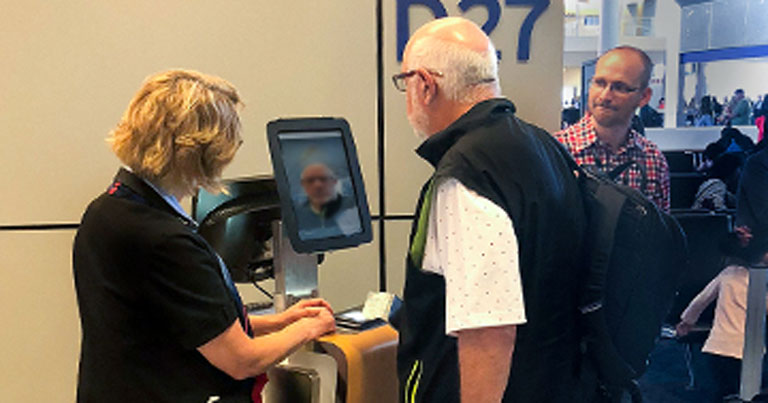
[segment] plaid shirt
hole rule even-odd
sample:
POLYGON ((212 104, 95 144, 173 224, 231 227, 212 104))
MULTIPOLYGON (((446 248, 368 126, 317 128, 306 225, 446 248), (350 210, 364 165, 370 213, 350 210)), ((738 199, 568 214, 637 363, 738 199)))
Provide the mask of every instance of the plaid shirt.
POLYGON ((670 212, 670 182, 669 171, 666 159, 656 145, 635 131, 630 129, 627 141, 614 153, 607 144, 598 139, 590 114, 587 113, 580 121, 564 130, 557 132, 554 136, 567 148, 578 164, 588 169, 605 173, 609 172, 614 168, 628 161, 634 161, 645 166, 647 178, 645 189, 641 189, 642 185, 642 178, 640 169, 635 165, 630 166, 617 178, 617 182, 627 185, 639 190, 664 211, 670 212))

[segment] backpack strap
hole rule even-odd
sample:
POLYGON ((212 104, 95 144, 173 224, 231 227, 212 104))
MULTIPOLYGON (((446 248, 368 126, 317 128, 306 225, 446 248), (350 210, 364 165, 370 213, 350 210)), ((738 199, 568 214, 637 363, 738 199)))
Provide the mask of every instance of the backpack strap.
POLYGON ((617 166, 607 173, 608 178, 614 181, 626 170, 632 166, 636 165, 641 175, 641 192, 645 192, 648 183, 646 167, 642 164, 634 160, 630 160, 617 166))

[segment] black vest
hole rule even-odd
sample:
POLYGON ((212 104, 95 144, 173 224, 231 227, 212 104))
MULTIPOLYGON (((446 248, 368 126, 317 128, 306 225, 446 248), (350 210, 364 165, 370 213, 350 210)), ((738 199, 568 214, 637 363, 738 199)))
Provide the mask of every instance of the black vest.
MULTIPOLYGON (((549 133, 516 118, 514 105, 506 99, 493 99, 479 103, 443 131, 432 136, 417 149, 417 153, 435 167, 433 179, 454 178, 470 189, 501 207, 511 218, 519 245, 519 262, 527 322, 517 327, 517 337, 504 402, 571 402, 576 376, 578 341, 576 328, 578 279, 583 267, 581 255, 585 216, 577 181, 567 163, 563 151, 545 138, 549 133)), ((398 368, 401 384, 401 396, 408 401, 449 403, 460 401, 457 346, 456 339, 445 334, 445 285, 443 276, 421 270, 409 255, 404 294, 404 307, 395 322, 400 334, 398 368)), ((422 189, 411 234, 412 243, 427 187, 429 182, 422 189)))

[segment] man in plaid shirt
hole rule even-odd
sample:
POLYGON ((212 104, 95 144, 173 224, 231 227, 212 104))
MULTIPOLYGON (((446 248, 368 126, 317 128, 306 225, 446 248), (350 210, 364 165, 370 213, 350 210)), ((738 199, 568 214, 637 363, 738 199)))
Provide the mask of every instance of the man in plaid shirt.
POLYGON ((635 110, 650 102, 651 90, 648 86, 653 65, 646 53, 639 49, 628 46, 620 46, 605 53, 598 60, 594 76, 591 80, 587 106, 589 111, 580 121, 566 129, 555 133, 555 137, 566 146, 578 164, 586 168, 607 173, 616 167, 629 161, 633 161, 637 163, 626 169, 616 180, 639 190, 664 211, 670 212, 670 182, 667 161, 657 146, 630 127, 635 110), (643 185, 642 170, 647 174, 643 185))

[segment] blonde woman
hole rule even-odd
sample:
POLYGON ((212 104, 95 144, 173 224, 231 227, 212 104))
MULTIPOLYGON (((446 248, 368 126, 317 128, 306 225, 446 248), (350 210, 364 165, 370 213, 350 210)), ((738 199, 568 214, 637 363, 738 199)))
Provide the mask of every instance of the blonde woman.
POLYGON ((78 382, 78 402, 260 402, 260 389, 265 381, 264 371, 306 342, 335 329, 329 304, 320 299, 304 301, 277 315, 255 317, 247 315, 222 260, 196 231, 196 224, 181 207, 180 201, 202 187, 212 191, 219 190, 222 170, 230 163, 241 143, 239 115, 240 99, 234 87, 222 79, 192 71, 170 70, 148 77, 109 138, 114 153, 124 164, 107 190, 87 207, 74 243, 73 267, 82 327, 82 343, 78 382))

